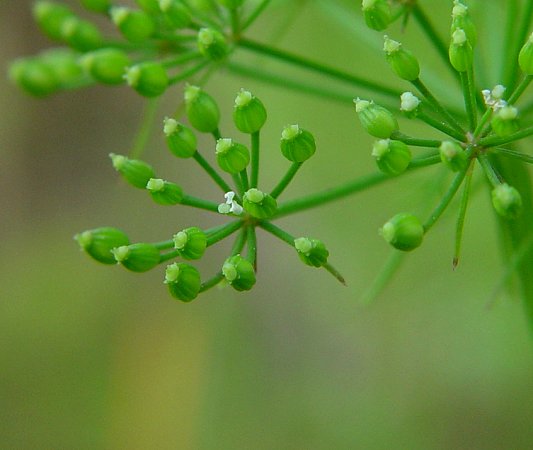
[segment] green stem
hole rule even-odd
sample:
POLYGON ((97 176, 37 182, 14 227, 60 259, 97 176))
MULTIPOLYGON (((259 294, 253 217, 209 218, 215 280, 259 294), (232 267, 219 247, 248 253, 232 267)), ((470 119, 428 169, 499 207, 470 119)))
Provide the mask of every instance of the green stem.
POLYGON ((166 249, 171 248, 174 246, 174 241, 173 239, 169 239, 171 240, 162 241, 151 244, 157 248, 157 249, 162 250, 166 249))
POLYGON ((249 183, 248 176, 246 168, 240 172, 240 174, 242 182, 243 189, 243 193, 249 190, 249 183))
POLYGON ((236 221, 226 224, 222 228, 218 227, 217 231, 214 232, 208 235, 207 240, 207 247, 211 246, 219 242, 232 234, 243 226, 243 222, 240 220, 236 220, 236 221))
POLYGON ((181 72, 175 76, 170 78, 169 79, 169 86, 175 84, 184 80, 190 77, 198 72, 208 65, 211 62, 208 60, 206 60, 192 67, 181 72))
POLYGON ((256 265, 257 253, 257 241, 255 227, 254 225, 247 225, 247 246, 248 252, 246 258, 256 269, 257 263, 256 265))
POLYGON ((150 137, 151 132, 153 128, 159 104, 159 98, 155 98, 149 100, 146 104, 140 128, 136 134, 132 148, 129 157, 133 159, 138 159, 143 152, 150 137))
POLYGON ((449 136, 450 136, 459 141, 464 141, 465 136, 458 132, 454 129, 448 126, 445 122, 437 120, 423 112, 419 112, 417 117, 427 124, 435 129, 440 131, 449 136))
POLYGON ((453 260, 452 264, 454 269, 456 268, 459 262, 462 240, 464 225, 470 192, 473 170, 475 164, 475 160, 472 160, 466 176, 462 195, 458 218, 456 225, 455 244, 455 248, 453 260))
POLYGON ((424 12, 417 1, 411 9, 411 10, 415 19, 437 51, 439 55, 445 63, 449 68, 453 69, 450 63, 448 55, 448 49, 446 43, 441 39, 436 30, 430 21, 428 16, 424 12))
POLYGON ((493 187, 497 187, 498 185, 502 184, 502 180, 492 165, 487 155, 483 154, 479 154, 477 158, 480 163, 483 170, 486 176, 493 187))
POLYGON ((211 133, 215 141, 215 142, 219 140, 222 136, 220 131, 219 128, 217 128, 211 133))
POLYGON ((345 286, 347 286, 345 279, 339 271, 329 263, 327 261, 322 267, 338 280, 339 282, 345 286))
POLYGON ((201 209, 218 213, 218 204, 212 202, 188 195, 184 195, 181 204, 194 207, 201 209))
POLYGON ((492 108, 488 107, 484 113, 475 130, 474 129, 473 138, 477 138, 481 135, 486 133, 487 132, 482 132, 486 124, 490 119, 492 115, 493 111, 492 108))
POLYGON ((209 279, 202 283, 199 292, 201 293, 206 291, 212 288, 221 282, 224 278, 222 272, 218 272, 218 273, 209 279))
POLYGON ((295 237, 270 222, 266 221, 261 221, 258 225, 266 231, 277 237, 288 244, 292 247, 294 247, 294 243, 295 237))
POLYGON ((498 146, 522 139, 531 135, 533 135, 533 125, 520 131, 504 137, 501 137, 494 135, 484 138, 479 141, 479 145, 485 147, 489 147, 498 146))
POLYGON ((393 276, 399 268, 401 264, 404 260, 407 252, 398 251, 394 250, 390 255, 377 276, 372 282, 370 286, 363 294, 360 301, 362 305, 367 305, 373 302, 391 280, 393 276))
POLYGON ((278 49, 244 38, 237 43, 240 47, 304 68, 348 83, 358 88, 368 89, 376 93, 391 97, 396 100, 401 93, 395 89, 384 86, 380 84, 325 65, 315 61, 278 49))
POLYGON ((472 68, 470 68, 465 72, 460 72, 461 85, 462 87, 465 106, 469 123, 469 128, 472 132, 476 129, 477 123, 476 98, 475 97, 476 93, 473 76, 474 77, 472 68))
POLYGON ((525 75, 510 97, 509 96, 508 103, 510 104, 514 104, 529 85, 533 79, 533 75, 525 75))
POLYGON ((245 31, 248 27, 252 25, 255 20, 258 18, 263 11, 269 4, 272 0, 263 0, 250 14, 244 22, 241 28, 241 31, 245 31))
POLYGON ((246 227, 242 227, 241 230, 232 247, 230 254, 232 256, 239 254, 240 254, 246 243, 247 237, 247 232, 246 227))
POLYGON ((418 158, 412 160, 409 165, 409 169, 424 167, 425 167, 443 162, 442 161, 439 153, 435 154, 426 156, 418 158))
POLYGON ((464 179, 466 174, 467 168, 465 168, 456 175, 451 184, 444 196, 440 202, 430 215, 426 222, 425 222, 423 226, 426 234, 433 225, 434 225, 445 210, 453 198, 458 189, 462 183, 464 179))
POLYGON ((212 179, 222 190, 224 193, 228 192, 232 190, 231 188, 224 180, 216 170, 216 169, 212 167, 208 161, 204 159, 200 153, 197 150, 193 157, 212 179))
POLYGON ((412 137, 404 134, 398 131, 392 133, 391 139, 396 140, 403 142, 408 145, 424 147, 433 148, 438 148, 443 142, 439 140, 435 140, 416 138, 412 137))
POLYGON ((160 255, 160 259, 159 263, 165 262, 169 260, 173 259, 179 256, 179 251, 175 250, 168 252, 160 255))
POLYGON ((235 189, 240 197, 241 197, 241 199, 245 192, 243 184, 243 180, 240 174, 232 174, 232 178, 235 185, 235 189))
POLYGON ((237 9, 231 9, 230 13, 230 17, 232 33, 234 37, 238 38, 238 37, 240 33, 240 23, 239 25, 240 20, 239 13, 237 9))
POLYGON ((533 156, 531 156, 515 150, 499 147, 491 149, 493 150, 500 155, 503 156, 516 159, 523 161, 527 163, 533 163, 533 156))
POLYGON ((280 194, 281 194, 291 181, 303 163, 299 162, 294 162, 289 168, 286 173, 276 186, 271 192, 270 195, 274 198, 278 198, 280 194))
POLYGON ((465 134, 465 132, 459 123, 455 119, 440 103, 429 90, 419 78, 411 82, 426 99, 428 102, 448 123, 451 126, 457 131, 463 135, 465 134))
POLYGON ((203 56, 197 51, 193 50, 161 61, 160 62, 165 68, 169 68, 177 66, 193 60, 198 59, 203 56))
POLYGON ((258 184, 259 168, 259 156, 260 156, 259 152, 260 146, 260 130, 251 134, 251 175, 250 188, 257 188, 258 184))

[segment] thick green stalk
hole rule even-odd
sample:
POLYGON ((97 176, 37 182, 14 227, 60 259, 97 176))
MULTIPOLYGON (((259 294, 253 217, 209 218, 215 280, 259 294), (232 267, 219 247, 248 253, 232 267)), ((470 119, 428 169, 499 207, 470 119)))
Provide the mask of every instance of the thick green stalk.
POLYGON ((212 234, 208 235, 207 240, 207 245, 208 247, 213 245, 229 236, 236 231, 243 227, 243 223, 240 219, 236 221, 232 222, 225 225, 212 234))
POLYGON ((260 130, 251 134, 251 173, 250 188, 257 188, 258 184, 259 174, 259 159, 260 155, 259 151, 260 147, 260 130))
POLYGON ((433 148, 438 148, 443 142, 439 140, 435 140, 416 138, 412 137, 404 134, 398 131, 396 131, 391 135, 391 139, 396 140, 403 142, 408 145, 424 147, 433 148))
POLYGON ((470 190, 475 160, 472 160, 465 179, 459 212, 456 224, 455 244, 455 248, 454 255, 452 263, 454 269, 456 268, 459 262, 462 240, 464 225, 468 203, 470 195, 470 190))
POLYGON ((464 102, 469 124, 469 130, 474 131, 477 126, 476 94, 476 88, 474 82, 474 76, 472 67, 465 72, 460 73, 461 84, 463 92, 464 102))
POLYGON ((295 237, 268 221, 259 221, 259 226, 288 244, 292 247, 294 247, 294 243, 295 237))
POLYGON ((254 225, 248 225, 247 228, 247 246, 248 252, 246 258, 256 269, 257 249, 257 243, 255 227, 254 225))
POLYGON ((465 136, 449 126, 444 122, 436 119, 432 117, 422 111, 418 113, 417 117, 424 122, 435 129, 442 132, 447 135, 459 141, 464 141, 465 136))
POLYGON ((295 162, 289 167, 286 173, 276 186, 271 192, 270 195, 274 198, 278 198, 279 196, 285 189, 291 181, 303 163, 295 162))
POLYGON ((485 175, 492 186, 496 187, 502 183, 500 177, 493 166, 487 155, 481 153, 477 158, 480 163, 485 175))
POLYGON ((198 151, 192 156, 198 163, 222 190, 224 193, 228 192, 232 190, 231 188, 224 180, 216 170, 216 169, 212 167, 208 161, 204 159, 202 155, 198 151))
POLYGON ((192 196, 188 195, 184 195, 181 204, 194 207, 201 209, 218 213, 218 204, 202 199, 192 196))

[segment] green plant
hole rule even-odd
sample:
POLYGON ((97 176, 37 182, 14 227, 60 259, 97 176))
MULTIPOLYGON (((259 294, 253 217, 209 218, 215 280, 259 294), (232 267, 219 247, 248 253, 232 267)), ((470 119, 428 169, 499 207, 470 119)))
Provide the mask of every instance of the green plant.
MULTIPOLYGON (((188 127, 180 115, 166 118, 163 129, 169 150, 177 157, 194 159, 222 191, 224 202, 202 199, 184 192, 178 184, 157 177, 155 169, 138 158, 111 154, 112 164, 131 186, 148 191, 154 201, 163 205, 186 205, 229 216, 232 220, 211 229, 190 227, 161 242, 131 244, 124 232, 109 227, 81 232, 76 238, 86 252, 101 263, 120 263, 131 271, 145 271, 174 258, 193 260, 201 258, 207 248, 236 233, 232 250, 215 275, 205 280, 190 262, 172 263, 167 267, 165 281, 171 294, 182 301, 191 301, 201 292, 225 281, 239 291, 251 289, 255 283, 256 231, 259 227, 289 244, 306 265, 324 268, 341 282, 345 280, 328 261, 329 250, 316 238, 294 236, 274 223, 278 218, 320 206, 428 166, 442 165, 442 173, 452 175, 448 188, 424 220, 407 211, 395 215, 380 229, 384 239, 399 251, 415 250, 461 190, 455 232, 454 268, 459 261, 463 231, 474 171, 481 170, 487 179, 495 212, 498 216, 510 276, 517 274, 529 315, 533 321, 533 202, 528 164, 533 162, 533 156, 517 147, 533 134, 531 117, 533 102, 524 94, 533 76, 533 37, 527 38, 533 13, 533 0, 503 2, 509 23, 501 32, 505 45, 501 59, 491 54, 491 66, 501 61, 500 73, 489 89, 478 82, 488 80, 487 67, 480 64, 477 55, 480 42, 488 42, 486 29, 477 29, 475 19, 465 1, 446 2, 452 11, 449 36, 440 36, 422 0, 363 0, 361 13, 369 29, 389 32, 394 23, 402 23, 409 30, 416 21, 461 93, 463 105, 436 96, 424 81, 425 61, 392 38, 384 36, 383 58, 406 89, 391 88, 360 67, 357 74, 336 69, 334 59, 327 65, 247 37, 247 32, 272 1, 193 1, 169 0, 137 1, 138 8, 121 7, 106 1, 82 1, 83 7, 109 17, 124 37, 119 41, 108 40, 92 23, 80 18, 68 6, 48 1, 37 1, 34 11, 37 22, 49 37, 67 46, 14 62, 11 71, 12 80, 36 97, 98 83, 115 85, 126 83, 143 97, 161 97, 170 86, 185 81, 184 102, 188 127), (337 97, 341 101, 355 100, 355 111, 364 130, 378 139, 371 152, 380 171, 298 199, 284 201, 281 195, 306 160, 319 151, 312 133, 293 123, 281 131, 280 151, 290 163, 286 173, 270 192, 260 185, 261 130, 267 119, 268 105, 245 88, 236 94, 233 116, 235 128, 249 136, 249 147, 223 134, 219 128, 221 112, 214 96, 200 87, 211 75, 223 69, 251 77, 256 82, 277 83, 312 94, 337 97), (268 74, 235 61, 234 53, 242 49, 323 75, 331 81, 347 83, 354 92, 349 99, 328 87, 293 80, 282 73, 268 74), (197 133, 211 134, 217 167, 198 150, 197 133), (427 138, 401 132, 405 119, 418 121, 421 136, 431 128, 427 138), (426 149, 426 153, 413 157, 418 148, 426 149), (371 95, 361 100, 360 90, 371 95)), ((376 291, 392 273, 402 255, 395 250, 376 284, 376 291)), ((337 1, 324 8, 332 14, 337 10, 353 12, 357 6, 337 1)), ((367 29, 359 31, 367 39, 380 40, 379 34, 367 29)))

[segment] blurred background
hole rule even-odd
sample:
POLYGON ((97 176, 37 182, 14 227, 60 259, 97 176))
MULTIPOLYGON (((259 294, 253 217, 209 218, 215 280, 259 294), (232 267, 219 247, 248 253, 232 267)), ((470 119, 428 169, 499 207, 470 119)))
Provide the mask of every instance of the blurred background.
MULTIPOLYGON (((369 305, 361 306, 361 299, 391 252, 375 230, 396 212, 407 210, 426 216, 442 191, 438 169, 426 169, 336 203, 283 219, 278 223, 293 234, 322 238, 331 253, 330 261, 346 276, 348 287, 341 286, 327 272, 303 266, 289 247, 262 232, 259 236, 258 284, 250 293, 213 289, 188 305, 172 300, 163 284, 163 267, 141 275, 96 263, 80 252, 72 236, 79 231, 105 225, 123 228, 135 242, 169 239, 177 230, 194 225, 206 227, 220 223, 220 217, 179 207, 161 207, 117 178, 107 155, 111 152, 128 154, 147 103, 128 89, 95 87, 36 100, 13 88, 5 74, 9 61, 51 46, 32 21, 30 0, 0 0, 0 160, 0 449, 531 449, 533 440, 533 346, 520 298, 504 293, 492 298, 505 269, 500 257, 498 235, 486 188, 478 176, 466 223, 462 259, 456 271, 451 270, 457 204, 453 204, 419 250, 410 254, 388 287, 369 305)), ((306 95, 222 71, 205 86, 219 102, 223 115, 222 132, 242 139, 231 125, 232 100, 240 87, 248 88, 264 101, 270 115, 262 137, 261 187, 271 188, 288 167, 277 147, 282 126, 296 122, 316 135, 318 152, 302 169, 283 197, 288 200, 376 170, 369 154, 373 140, 362 131, 351 103, 306 95)), ((368 74, 400 88, 375 49, 382 47, 380 34, 368 31, 362 39, 355 31, 362 25, 357 5, 349 15, 342 8, 355 2, 277 1, 250 31, 249 36, 359 74, 368 74)), ((162 177, 182 184, 186 192, 220 202, 220 194, 194 163, 174 159, 165 148, 159 124, 181 104, 182 86, 171 89, 158 109, 155 129, 143 156, 162 177)), ((404 37, 396 27, 390 34, 416 50, 431 88, 455 100, 448 84, 440 82, 440 63, 414 23, 404 37)), ((331 82, 240 50, 235 60, 317 83, 331 82)), ((447 33, 450 1, 425 2, 442 32, 447 33)), ((202 273, 214 273, 229 249, 224 241, 200 266, 202 273)), ((426 137, 432 133, 405 121, 401 128, 426 137)), ((352 97, 366 95, 340 83, 335 87, 352 97)), ((491 59, 490 43, 499 39, 490 35, 481 50, 491 59)), ((205 138, 200 144, 207 154, 214 144, 205 138)), ((480 28, 491 24, 480 15, 480 28)))

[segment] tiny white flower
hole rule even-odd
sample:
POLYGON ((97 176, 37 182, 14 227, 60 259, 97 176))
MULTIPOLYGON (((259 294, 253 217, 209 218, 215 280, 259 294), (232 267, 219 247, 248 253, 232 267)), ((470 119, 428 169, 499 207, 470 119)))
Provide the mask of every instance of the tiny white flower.
POLYGON ((232 213, 236 215, 241 215, 243 211, 242 206, 237 203, 234 199, 236 195, 234 191, 230 191, 224 194, 224 198, 226 199, 225 203, 218 204, 218 212, 222 214, 227 214, 232 213))
POLYGON ((482 90, 482 93, 484 100, 486 106, 491 108, 495 111, 507 106, 507 102, 502 98, 504 93, 506 89, 503 85, 496 85, 492 90, 486 89, 482 90))

